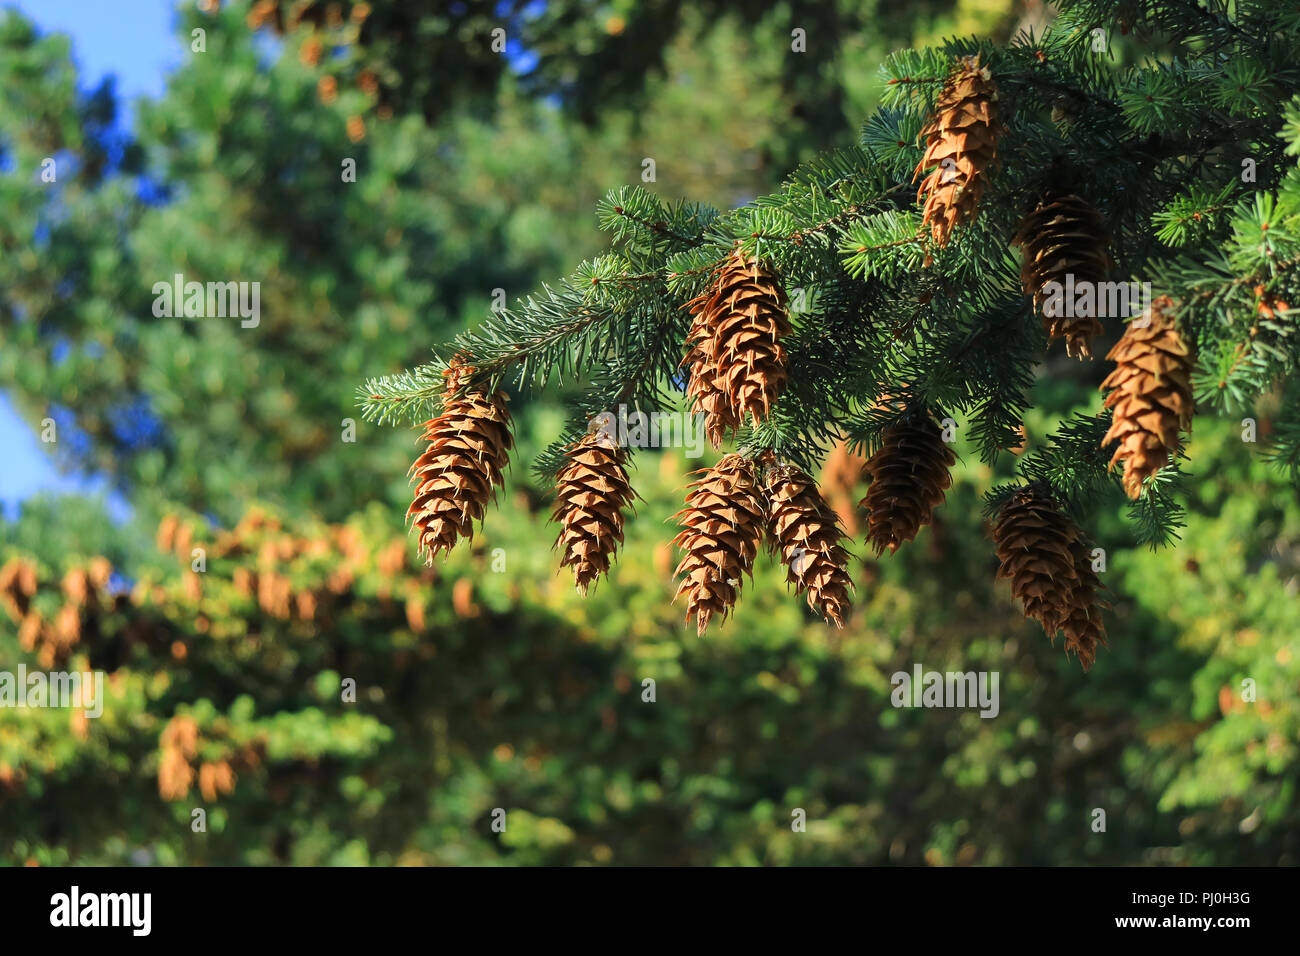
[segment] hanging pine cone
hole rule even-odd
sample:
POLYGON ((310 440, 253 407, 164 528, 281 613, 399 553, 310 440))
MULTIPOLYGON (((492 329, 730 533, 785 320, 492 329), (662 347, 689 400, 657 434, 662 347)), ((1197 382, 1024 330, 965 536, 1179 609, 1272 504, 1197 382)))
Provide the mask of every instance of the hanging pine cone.
POLYGON ((566 451, 567 462, 557 476, 556 494, 557 502, 552 518, 562 526, 555 545, 562 548, 561 566, 573 568, 577 589, 586 596, 589 587, 600 575, 608 573, 611 559, 623 539, 624 508, 631 504, 635 494, 630 484, 625 466, 625 453, 605 430, 595 428, 566 451))
POLYGON ((914 415, 885 430, 880 447, 867 462, 864 469, 872 481, 860 506, 868 510, 868 537, 876 554, 881 555, 887 546, 892 554, 904 543, 913 539, 922 526, 930 523, 934 508, 945 500, 945 490, 951 486, 950 469, 955 462, 955 456, 943 439, 939 427, 927 416, 914 415))
POLYGON ((419 553, 429 564, 440 551, 449 552, 459 539, 472 537, 474 522, 481 520, 495 487, 504 486, 504 470, 512 444, 506 394, 498 391, 492 394, 473 384, 456 395, 460 382, 471 370, 455 364, 446 374, 448 395, 441 415, 425 423, 422 440, 428 443, 426 451, 413 463, 410 472, 417 489, 407 514, 418 534, 419 553))
POLYGON ((835 514, 825 502, 811 477, 794 467, 773 462, 765 468, 763 481, 766 498, 769 540, 787 568, 787 580, 796 585, 799 592, 806 594, 808 604, 827 621, 841 628, 849 609, 852 580, 847 570, 849 554, 840 543, 844 536, 835 514))
POLYGON ((993 538, 1000 563, 997 578, 1010 578, 1013 595, 1023 602, 1025 615, 1040 622, 1049 637, 1053 637, 1080 602, 1075 595, 1081 583, 1075 560, 1075 546, 1079 536, 1078 528, 1059 508, 1049 491, 1041 485, 1033 484, 1016 491, 1003 505, 993 529, 993 538))
POLYGON ((1096 573, 1092 568, 1090 554, 1081 536, 1076 541, 1072 550, 1074 564, 1078 579, 1069 597, 1067 613, 1062 625, 1065 636, 1065 651, 1076 655, 1085 672, 1089 670, 1095 661, 1098 647, 1107 645, 1102 609, 1107 606, 1102 598, 1103 587, 1096 573))
POLYGON ((929 170, 918 191, 918 202, 923 203, 923 223, 930 226, 936 245, 945 246, 954 227, 975 219, 988 176, 996 161, 998 139, 1006 130, 997 117, 997 88, 988 69, 981 67, 978 57, 966 57, 961 59, 945 81, 934 110, 922 133, 927 148, 914 174, 914 179, 929 170))
POLYGON ((1068 316, 1062 297, 1048 298, 1043 291, 1046 283, 1055 282, 1065 289, 1068 275, 1073 277, 1072 287, 1088 283, 1096 289, 1114 266, 1108 252, 1110 238, 1099 213, 1089 202, 1074 194, 1056 193, 1044 198, 1020 223, 1011 245, 1021 247, 1023 256, 1021 279, 1026 294, 1031 295, 1045 330, 1052 339, 1065 338, 1068 356, 1091 359, 1090 341, 1104 330, 1097 316, 1068 316))
POLYGON ((674 574, 681 576, 674 599, 685 594, 687 602, 687 621, 695 618, 699 635, 703 634, 710 620, 715 614, 724 619, 734 606, 741 587, 743 574, 751 572, 765 523, 765 514, 754 477, 754 463, 740 455, 730 454, 725 456, 699 479, 691 484, 685 507, 675 515, 683 529, 673 540, 685 553, 674 574))
POLYGON ((1103 404, 1113 412, 1112 425, 1102 440, 1102 447, 1118 442, 1110 462, 1112 468, 1122 460, 1124 464, 1123 486, 1131 499, 1140 497, 1143 482, 1165 466, 1179 446, 1179 431, 1190 431, 1194 402, 1191 384, 1192 356, 1169 314, 1174 304, 1167 295, 1153 301, 1146 325, 1139 319, 1130 323, 1122 337, 1106 356, 1117 364, 1101 385, 1102 390, 1112 389, 1103 404))
POLYGON ((779 341, 791 332, 786 296, 773 274, 756 258, 745 255, 739 247, 716 269, 711 289, 687 305, 695 318, 688 339, 688 354, 682 364, 690 369, 688 392, 694 399, 694 411, 706 414, 706 430, 713 445, 719 447, 723 433, 736 429, 747 417, 756 425, 768 416, 786 381, 786 351, 779 341))

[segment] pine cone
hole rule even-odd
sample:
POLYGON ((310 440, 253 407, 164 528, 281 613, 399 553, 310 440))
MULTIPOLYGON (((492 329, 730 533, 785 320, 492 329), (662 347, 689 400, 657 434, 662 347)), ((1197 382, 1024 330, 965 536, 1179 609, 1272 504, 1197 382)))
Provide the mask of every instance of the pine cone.
POLYGON ((955 462, 955 455, 943 440, 941 431, 929 417, 914 416, 886 429, 881 446, 864 466, 871 482, 861 506, 869 510, 868 535, 877 556, 888 547, 892 554, 904 543, 913 539, 923 525, 930 523, 934 508, 945 500, 945 490, 952 485, 949 470, 955 462))
POLYGON ((774 275, 755 258, 747 256, 738 248, 715 270, 712 288, 687 305, 695 318, 688 339, 688 353, 682 365, 690 368, 689 394, 695 399, 694 411, 706 414, 706 430, 714 447, 720 446, 723 433, 734 430, 748 417, 756 425, 768 416, 786 381, 786 352, 779 340, 791 332, 786 297, 774 275))
POLYGON ((1089 551, 1081 536, 1076 541, 1072 552, 1078 580, 1070 595, 1067 614, 1062 626, 1065 634, 1065 649, 1067 654, 1073 651, 1086 673, 1095 661, 1098 647, 1107 645, 1102 609, 1107 606, 1101 596, 1103 588, 1097 575, 1092 569, 1089 551))
POLYGON ((624 463, 625 453, 604 430, 594 430, 569 448, 566 454, 568 461, 557 476, 556 494, 557 502, 552 518, 563 526, 555 544, 562 547, 561 567, 573 567, 577 589, 586 596, 589 587, 600 575, 608 573, 611 559, 623 539, 623 509, 631 504, 635 494, 630 484, 624 463))
POLYGON ((480 387, 470 386, 457 396, 455 379, 469 370, 457 367, 448 370, 448 394, 443 413, 425 424, 422 439, 428 443, 427 450, 413 463, 410 473, 418 486, 407 514, 418 534, 419 554, 430 564, 439 551, 449 552, 459 539, 472 537, 474 522, 481 520, 495 487, 504 486, 504 471, 512 444, 506 394, 499 391, 490 395, 480 387))
POLYGON ((699 635, 703 634, 710 620, 715 614, 724 619, 734 606, 741 586, 743 573, 751 573, 765 522, 764 512, 753 473, 754 463, 740 455, 732 454, 725 456, 699 479, 691 484, 685 507, 675 515, 683 529, 673 540, 685 553, 674 574, 682 577, 673 600, 685 593, 687 601, 687 620, 696 619, 699 635))
POLYGON ((945 245, 956 226, 975 219, 988 174, 996 162, 997 142, 1006 129, 997 118, 997 88, 988 70, 980 66, 978 57, 967 57, 960 60, 945 82, 930 118, 922 133, 926 141, 926 150, 914 174, 914 179, 929 170, 918 191, 918 202, 923 202, 923 222, 931 227, 936 245, 945 245))
POLYGON ((1049 282, 1057 282, 1063 289, 1072 274, 1074 286, 1090 283, 1095 289, 1114 266, 1108 252, 1109 237, 1099 212, 1078 195, 1057 193, 1044 198, 1035 209, 1021 220, 1011 245, 1022 247, 1023 259, 1021 278, 1025 293, 1032 296, 1045 330, 1051 338, 1065 338, 1068 356, 1092 358, 1090 341, 1104 330, 1097 316, 1068 316, 1060 298, 1048 304, 1042 288, 1049 282), (1049 315, 1050 310, 1060 314, 1049 315))
POLYGON ((993 529, 993 538, 1000 563, 997 578, 1010 578, 1013 595, 1023 602, 1025 616, 1040 621, 1048 636, 1052 638, 1071 615, 1083 602, 1080 576, 1076 566, 1075 554, 1079 531, 1070 519, 1061 511, 1048 491, 1040 485, 1031 485, 1018 490, 1004 503, 993 529))
POLYGON ((1102 390, 1112 389, 1103 404, 1113 410, 1112 425, 1102 440, 1103 448, 1115 440, 1119 443, 1109 463, 1112 468, 1122 459, 1124 466, 1123 485, 1130 499, 1139 498, 1143 482, 1165 466, 1179 446, 1179 431, 1189 431, 1194 407, 1191 383, 1193 360, 1169 313, 1174 303, 1165 295, 1152 302, 1149 322, 1144 326, 1135 319, 1106 357, 1117 364, 1101 385, 1102 390))
POLYGON ((787 568, 787 581, 796 584, 799 593, 806 593, 808 604, 827 621, 841 628, 849 609, 849 590, 854 586, 847 570, 849 554, 840 543, 844 536, 835 514, 823 499, 811 477, 794 467, 772 463, 765 469, 763 482, 767 497, 768 537, 787 568))

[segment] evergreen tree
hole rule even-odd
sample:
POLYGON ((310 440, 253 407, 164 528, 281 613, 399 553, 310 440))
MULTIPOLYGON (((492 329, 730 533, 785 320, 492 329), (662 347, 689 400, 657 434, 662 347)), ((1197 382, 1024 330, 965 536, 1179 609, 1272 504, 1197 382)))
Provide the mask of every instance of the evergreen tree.
MULTIPOLYGON (((1012 339, 1042 360, 1045 319, 1022 280, 1053 273, 1053 237, 1025 223, 1093 222, 1115 206, 1077 186, 999 212, 997 166, 972 219, 925 266, 913 173, 947 60, 924 83, 877 82, 879 48, 922 42, 936 32, 987 32, 1008 20, 1005 0, 815 4, 838 27, 808 29, 810 52, 794 55, 789 32, 814 5, 781 3, 742 21, 734 4, 626 3, 622 9, 681 15, 663 69, 643 71, 645 21, 629 16, 625 37, 600 20, 573 19, 548 52, 555 86, 532 86, 494 59, 489 75, 420 55, 446 23, 381 35, 411 3, 377 3, 360 45, 406 46, 384 118, 379 93, 362 85, 362 50, 303 51, 314 30, 254 33, 252 2, 183 4, 179 33, 207 29, 207 52, 189 57, 128 138, 108 88, 81 92, 65 40, 8 15, 0 31, 0 379, 24 415, 59 419, 61 460, 103 471, 122 488, 140 520, 115 526, 95 502, 53 497, 25 502, 18 520, 0 522, 0 670, 102 669, 105 713, 0 707, 0 863, 1295 863, 1300 850, 1300 508, 1285 473, 1256 454, 1283 431, 1281 392, 1260 399, 1259 443, 1244 443, 1237 415, 1201 414, 1185 453, 1198 467, 1178 549, 1147 550, 1153 507, 1123 515, 1121 476, 1083 488, 1069 518, 1109 553, 1104 574, 1060 553, 1074 578, 1065 630, 1085 653, 1099 574, 1114 605, 1109 645, 1087 678, 1053 654, 1001 586, 994 549, 974 520, 989 486, 1068 469, 1109 431, 1096 386, 1113 371, 1180 368, 1178 348, 1131 342, 1105 361, 1124 323, 1063 322, 1056 343, 1021 391, 1030 458, 979 455, 977 415, 899 413, 912 396, 950 387, 969 362, 916 378, 922 349, 952 342, 989 353, 976 303, 953 312, 886 311, 909 287, 951 305, 961 292, 945 272, 963 246, 1002 222, 997 272, 1012 339), (589 211, 601 185, 637 179, 642 156, 659 156, 661 201, 720 205, 769 192, 778 168, 852 134, 843 117, 880 90, 922 98, 886 107, 908 127, 883 186, 901 229, 893 271, 848 274, 828 291, 791 285, 769 248, 799 250, 731 227, 683 251, 699 252, 658 310, 623 297, 651 279, 583 287, 592 304, 627 302, 620 351, 574 357, 558 393, 580 404, 567 430, 562 415, 502 374, 514 420, 514 468, 482 527, 431 568, 395 519, 415 436, 405 430, 359 429, 356 444, 301 437, 352 415, 354 378, 421 358, 429 344, 593 248, 589 211), (784 384, 765 420, 767 381, 729 363, 722 393, 748 399, 741 435, 760 498, 730 553, 754 576, 704 641, 684 626, 666 520, 683 505, 680 454, 628 454, 597 439, 569 447, 602 374, 654 385, 682 408, 691 382, 682 364, 696 301, 708 303, 714 264, 760 240, 775 283, 732 273, 782 330, 784 384), (784 419, 828 374, 890 383, 850 403, 863 450, 875 453, 822 496, 797 461, 777 462, 751 434, 789 435, 787 459, 818 429, 784 419), (256 331, 152 316, 150 286, 180 268, 193 278, 256 278, 283 291, 256 331), (891 675, 925 668, 1000 672, 999 719, 895 707, 891 675), (522 463, 558 465, 558 530, 522 463), (884 559, 846 562, 829 502, 884 559), (603 48, 595 88, 580 88, 578 44, 603 48), (1062 421, 1092 420, 1078 442, 1040 443, 1062 421), (873 367, 830 365, 842 351, 871 350, 873 367), (446 89, 430 121, 416 91, 446 89), (343 193, 338 159, 365 158, 343 193), (681 337, 658 351, 638 346, 649 333, 681 337), (42 159, 56 158, 57 184, 40 180, 42 159), (624 86, 615 108, 604 101, 606 79, 624 86), (1069 359, 1070 333, 1096 356, 1069 359), (496 833, 493 814, 506 809, 509 827, 496 833)), ((839 226, 885 228, 806 195, 836 222, 806 226, 810 275, 858 247, 839 226)), ((667 255, 662 227, 605 211, 622 247, 651 265, 667 255)), ((1108 31, 1119 64, 1144 50, 1173 55, 1175 35, 1108 31)), ((727 515, 714 500, 683 519, 702 558, 727 515)), ((700 340, 703 371, 747 331, 726 314, 700 340)), ((1078 271, 1118 253, 1094 234, 1059 236, 1078 271)), ((997 70, 1003 171, 1016 160, 1017 115, 997 70)), ((1139 393, 1177 418, 1181 379, 1139 393)), ((1279 282, 1260 317, 1284 324, 1289 298, 1279 282)), ((731 215, 755 215, 794 201, 787 190, 731 215)), ((1214 212, 1222 235, 1233 236, 1227 207, 1214 212)))

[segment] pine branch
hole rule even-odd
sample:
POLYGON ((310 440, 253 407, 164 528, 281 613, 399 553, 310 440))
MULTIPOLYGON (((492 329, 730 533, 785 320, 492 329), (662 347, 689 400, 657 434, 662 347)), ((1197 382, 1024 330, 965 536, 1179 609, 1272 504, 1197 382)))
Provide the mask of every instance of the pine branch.
POLYGON ((363 420, 382 425, 399 424, 417 424, 434 417, 442 401, 444 392, 443 366, 434 363, 419 366, 411 370, 393 375, 368 380, 357 392, 363 420))
MULTIPOLYGON (((1300 297, 1300 73, 1300 43, 1286 28, 1300 19, 1272 3, 1196 3, 1189 0, 1062 0, 1062 17, 1038 38, 1026 32, 1007 48, 976 38, 954 38, 937 49, 901 51, 886 60, 884 105, 861 127, 860 147, 830 152, 798 167, 775 191, 729 211, 661 199, 639 185, 612 190, 598 205, 598 223, 610 235, 610 249, 449 344, 486 381, 509 380, 528 393, 562 382, 579 387, 564 436, 539 457, 537 471, 548 474, 591 415, 625 405, 644 411, 683 404, 681 362, 690 319, 683 307, 707 289, 718 264, 736 249, 761 260, 792 301, 794 330, 785 338, 787 383, 770 417, 736 436, 746 450, 772 450, 809 471, 839 434, 871 453, 888 427, 917 409, 957 420, 987 463, 1016 442, 1049 341, 1021 284, 1021 254, 1007 242, 1045 195, 1070 190, 1098 209, 1116 276, 1128 276, 1174 298, 1179 331, 1196 352, 1195 391, 1213 407, 1245 407, 1281 384, 1286 397, 1269 455, 1281 467, 1300 472, 1300 397, 1288 390, 1300 363, 1295 304, 1300 297), (921 136, 959 57, 977 56, 999 91, 996 105, 1006 130, 988 152, 977 213, 936 241, 917 199, 921 136), (1097 26, 1159 38, 1174 55, 1126 68, 1095 44, 1097 26), (1242 157, 1252 159, 1259 181, 1243 175, 1242 157)), ((1090 508, 1126 501, 1100 442, 1111 423, 1108 414, 1067 418, 1046 443, 1017 461, 1020 481, 1043 482, 1080 523, 1090 508)), ((373 421, 417 420, 438 406, 442 359, 406 373, 368 382, 360 395, 363 414, 373 421)), ((1136 539, 1155 546, 1177 537, 1182 472, 1177 460, 1150 480, 1127 513, 1136 539)))

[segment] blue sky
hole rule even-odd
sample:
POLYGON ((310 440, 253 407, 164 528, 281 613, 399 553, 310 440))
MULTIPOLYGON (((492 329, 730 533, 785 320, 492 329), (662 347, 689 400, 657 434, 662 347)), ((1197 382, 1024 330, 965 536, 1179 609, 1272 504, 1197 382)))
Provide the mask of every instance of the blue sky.
MULTIPOLYGON (((73 54, 84 87, 94 87, 106 73, 117 77, 117 93, 126 106, 138 96, 160 96, 167 72, 180 62, 181 48, 172 34, 175 0, 7 0, 2 6, 19 9, 44 31, 69 33, 73 40, 73 54)), ((101 479, 60 474, 52 464, 36 434, 17 415, 7 397, 0 392, 0 447, 5 449, 6 462, 0 469, 0 504, 6 516, 13 517, 19 502, 41 490, 88 494, 102 493, 105 484, 101 479)), ((122 517, 126 512, 125 501, 110 495, 110 512, 122 517)), ((129 123, 129 108, 123 118, 129 123)))
POLYGON ((126 101, 140 95, 158 96, 162 91, 166 72, 180 62, 181 49, 172 35, 176 0, 3 0, 2 6, 19 9, 45 32, 67 32, 73 39, 75 59, 85 86, 92 86, 105 74, 114 74, 118 79, 118 92, 126 101))

